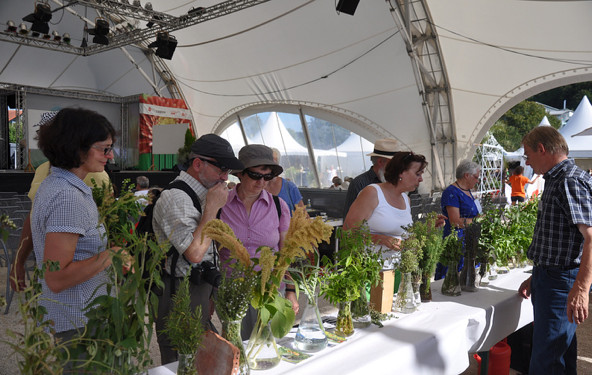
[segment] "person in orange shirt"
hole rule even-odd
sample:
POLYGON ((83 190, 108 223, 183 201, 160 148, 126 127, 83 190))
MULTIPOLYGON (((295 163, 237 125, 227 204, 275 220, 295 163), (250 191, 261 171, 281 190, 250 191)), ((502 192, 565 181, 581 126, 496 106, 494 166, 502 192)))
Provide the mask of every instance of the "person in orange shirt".
POLYGON ((526 194, 525 193, 525 185, 528 183, 532 184, 537 180, 539 176, 535 177, 535 179, 531 181, 526 177, 522 175, 524 169, 522 166, 518 166, 514 169, 512 177, 511 175, 508 180, 511 186, 512 191, 511 194, 511 199, 512 205, 516 205, 518 201, 519 202, 524 202, 526 194))

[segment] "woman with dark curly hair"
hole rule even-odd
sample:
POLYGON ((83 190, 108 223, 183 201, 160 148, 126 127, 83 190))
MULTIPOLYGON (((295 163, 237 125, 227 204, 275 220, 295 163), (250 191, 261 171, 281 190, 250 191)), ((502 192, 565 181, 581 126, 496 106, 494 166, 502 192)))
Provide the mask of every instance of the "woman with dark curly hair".
POLYGON ((42 267, 45 261, 59 262, 59 271, 45 271, 45 277, 41 280, 43 297, 41 302, 47 309, 46 319, 52 320, 55 325, 55 336, 66 340, 78 334, 77 329, 83 327, 87 320, 83 310, 93 297, 106 293, 105 284, 107 277, 105 269, 111 265, 111 253, 113 249, 109 249, 104 226, 98 224, 99 214, 90 189, 83 181, 88 173, 103 171, 109 159, 113 158, 114 129, 105 117, 93 111, 84 109, 67 108, 60 110, 50 123, 40 128, 38 134, 38 145, 51 164, 51 173, 41 184, 35 197, 31 222, 33 244, 38 266, 42 267))

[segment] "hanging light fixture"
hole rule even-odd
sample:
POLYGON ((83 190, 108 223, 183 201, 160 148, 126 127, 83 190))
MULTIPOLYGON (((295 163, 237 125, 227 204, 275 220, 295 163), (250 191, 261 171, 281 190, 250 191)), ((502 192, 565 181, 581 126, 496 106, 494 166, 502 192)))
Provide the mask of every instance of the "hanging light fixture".
POLYGON ((24 35, 28 34, 29 32, 26 25, 23 23, 22 22, 19 26, 18 30, 19 34, 24 35))
POLYGON ((157 39, 153 42, 148 45, 149 48, 157 48, 155 52, 156 56, 166 59, 171 60, 177 45, 177 41, 175 37, 165 32, 158 32, 157 35, 157 39))
POLYGON ((23 21, 30 22, 32 23, 31 30, 32 32, 37 33, 37 37, 40 34, 49 34, 49 27, 48 22, 52 19, 51 7, 46 3, 40 2, 36 2, 34 12, 22 18, 23 21))
POLYGON ((9 32, 15 32, 17 31, 17 27, 14 21, 10 20, 8 21, 7 22, 7 27, 6 31, 9 32))
POLYGON ((69 33, 64 33, 62 39, 64 43, 69 44, 71 43, 71 38, 69 33))
POLYGON ((98 44, 105 45, 109 45, 109 39, 106 37, 109 33, 109 24, 107 20, 101 18, 97 18, 95 22, 95 28, 87 29, 87 30, 90 35, 94 35, 93 39, 93 43, 98 44))

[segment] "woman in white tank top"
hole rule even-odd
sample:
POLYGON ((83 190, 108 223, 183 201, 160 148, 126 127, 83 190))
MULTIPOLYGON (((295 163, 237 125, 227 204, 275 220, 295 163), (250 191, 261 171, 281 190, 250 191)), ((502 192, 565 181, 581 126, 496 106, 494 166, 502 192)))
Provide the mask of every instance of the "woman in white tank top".
MULTIPOLYGON (((396 152, 385 168, 385 182, 368 186, 362 190, 352 205, 344 221, 343 226, 346 230, 359 227, 366 221, 375 244, 383 249, 383 256, 386 268, 392 268, 388 258, 396 258, 395 252, 399 252, 401 240, 407 235, 404 227, 412 224, 411 210, 407 193, 416 190, 423 180, 422 176, 427 163, 424 156, 410 152, 396 152)), ((444 225, 444 219, 442 215, 437 225, 444 225)))

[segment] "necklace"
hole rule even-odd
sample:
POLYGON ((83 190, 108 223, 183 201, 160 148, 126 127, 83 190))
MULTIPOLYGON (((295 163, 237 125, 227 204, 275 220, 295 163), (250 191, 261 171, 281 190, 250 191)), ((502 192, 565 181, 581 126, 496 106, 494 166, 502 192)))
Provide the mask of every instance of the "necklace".
POLYGON ((470 189, 465 189, 461 187, 458 183, 458 182, 455 181, 456 186, 461 190, 466 192, 470 192, 472 190, 470 189))

